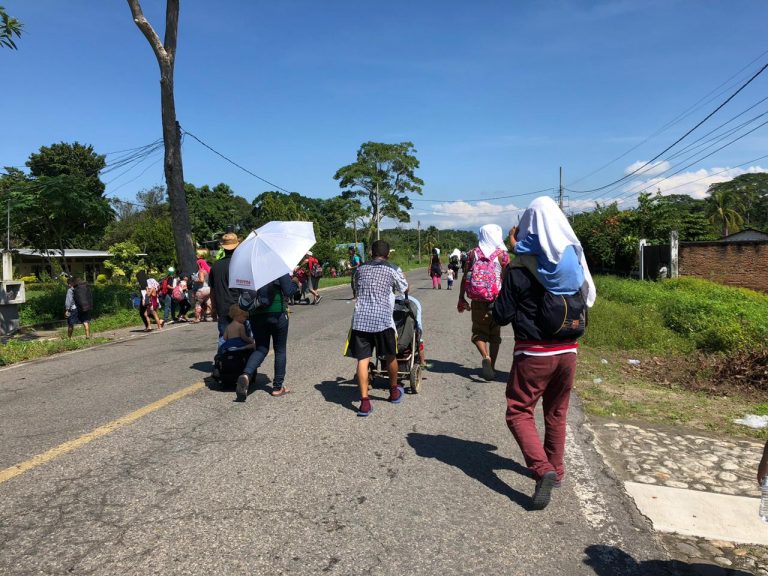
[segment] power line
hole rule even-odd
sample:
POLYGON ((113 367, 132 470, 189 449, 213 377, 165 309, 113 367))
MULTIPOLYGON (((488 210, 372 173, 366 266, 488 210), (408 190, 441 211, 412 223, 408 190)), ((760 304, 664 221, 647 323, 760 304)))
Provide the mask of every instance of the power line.
POLYGON ((622 154, 600 167, 586 175, 576 180, 569 183, 568 186, 572 186, 597 173, 624 157, 644 144, 656 136, 662 133, 668 128, 678 123, 690 115, 696 110, 705 104, 708 103, 727 90, 727 86, 730 82, 753 64, 758 61, 768 53, 768 49, 759 55, 701 98, 688 108, 668 122, 649 136, 622 154), (724 86, 723 90, 719 89, 724 86))
POLYGON ((572 192, 582 194, 595 192, 609 188, 627 179, 646 167, 650 165, 680 142, 708 120, 716 113, 726 105, 753 81, 768 68, 768 63, 766 63, 751 77, 723 102, 719 105, 703 119, 674 142, 655 156, 636 169, 620 178, 610 183, 603 186, 588 190, 569 190, 572 192))
POLYGON ((228 162, 254 177, 286 193, 290 194, 291 192, 265 179, 244 167, 228 157, 214 149, 192 133, 182 128, 182 132, 188 135, 213 152, 228 162))
POLYGON ((517 198, 542 193, 554 191, 553 187, 543 189, 524 193, 522 193, 493 197, 484 197, 465 199, 444 199, 422 198, 411 198, 411 202, 432 202, 436 203, 449 202, 475 202, 513 198, 517 198))

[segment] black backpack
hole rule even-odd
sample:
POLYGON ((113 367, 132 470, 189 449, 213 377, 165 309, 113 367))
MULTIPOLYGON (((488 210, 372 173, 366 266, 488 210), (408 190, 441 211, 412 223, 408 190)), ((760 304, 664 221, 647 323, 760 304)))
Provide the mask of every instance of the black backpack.
MULTIPOLYGON (((583 336, 587 324, 588 310, 584 296, 584 288, 572 294, 559 295, 543 289, 544 294, 537 310, 535 323, 541 332, 543 338, 554 340, 574 340, 583 336)), ((535 258, 524 256, 518 256, 514 259, 530 271, 536 281, 540 284, 535 258)))
POLYGON ((546 289, 538 310, 536 323, 545 338, 556 340, 568 340, 577 339, 584 335, 587 322, 587 306, 581 291, 572 294, 562 295, 556 295, 546 289))
POLYGON ((92 292, 90 286, 85 282, 80 282, 73 287, 73 294, 75 305, 79 313, 80 312, 86 312, 92 310, 93 306, 92 292))

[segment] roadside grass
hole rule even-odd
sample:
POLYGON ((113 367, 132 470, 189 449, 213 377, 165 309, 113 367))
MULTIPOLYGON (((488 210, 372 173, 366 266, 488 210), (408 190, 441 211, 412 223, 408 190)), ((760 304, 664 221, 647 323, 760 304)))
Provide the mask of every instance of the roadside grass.
POLYGON ((685 382, 678 381, 672 369, 669 374, 669 381, 661 383, 649 379, 640 368, 628 364, 629 359, 639 360, 641 364, 658 363, 662 369, 667 365, 677 363, 679 367, 686 363, 685 357, 677 355, 659 358, 645 351, 609 350, 585 346, 580 349, 575 389, 588 414, 602 419, 651 422, 658 425, 681 426, 696 430, 736 437, 746 437, 764 440, 768 439, 768 429, 755 429, 733 423, 734 419, 750 414, 768 414, 768 402, 757 400, 752 396, 734 391, 718 394, 686 387, 685 382))
POLYGON ((710 388, 703 391, 691 378, 707 380, 711 369, 698 361, 701 354, 727 354, 756 347, 768 339, 768 296, 748 290, 733 288, 694 278, 682 278, 660 282, 642 282, 611 277, 596 277, 598 299, 590 314, 587 332, 582 340, 576 389, 588 413, 599 418, 652 422, 656 424, 678 426, 732 436, 768 439, 768 429, 754 429, 733 423, 734 419, 750 414, 768 414, 768 397, 764 392, 742 390, 709 378, 710 388), (629 365, 629 359, 639 360, 640 366, 629 365))
POLYGON ((70 339, 57 339, 40 341, 10 340, 0 347, 0 365, 8 365, 24 361, 48 356, 62 352, 86 348, 109 342, 111 338, 97 337, 88 340, 83 337, 77 337, 70 339))

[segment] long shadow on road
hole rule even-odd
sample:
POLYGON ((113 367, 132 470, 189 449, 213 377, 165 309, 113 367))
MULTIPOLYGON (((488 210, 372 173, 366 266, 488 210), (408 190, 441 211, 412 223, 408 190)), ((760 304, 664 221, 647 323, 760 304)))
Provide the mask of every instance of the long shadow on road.
POLYGON ((418 456, 425 458, 433 458, 460 469, 468 476, 480 482, 487 487, 510 499, 526 510, 530 510, 531 500, 529 496, 518 491, 509 486, 498 477, 496 470, 510 470, 527 477, 531 476, 527 468, 515 461, 495 453, 498 447, 490 444, 467 440, 444 435, 433 435, 417 433, 408 433, 407 440, 418 456))
POLYGON ((692 564, 675 560, 651 560, 639 562, 626 552, 616 547, 604 545, 590 545, 585 550, 587 557, 583 563, 592 568, 597 576, 612 576, 616 575, 649 576, 675 575, 682 576, 749 576, 748 572, 737 569, 724 568, 716 565, 696 563, 692 564))
MULTIPOLYGON (((359 394, 358 387, 355 381, 346 379, 342 377, 338 377, 334 380, 327 380, 315 385, 315 387, 323 396, 326 401, 338 404, 343 407, 355 412, 358 411, 359 394)), ((369 386, 369 398, 373 401, 382 400, 387 402, 388 394, 380 396, 371 394, 374 390, 373 386, 369 386)))
POLYGON ((472 368, 450 361, 446 361, 433 358, 429 359, 429 361, 432 365, 428 372, 439 374, 455 374, 464 378, 466 378, 474 382, 483 383, 488 382, 479 376, 480 370, 479 368, 472 368))

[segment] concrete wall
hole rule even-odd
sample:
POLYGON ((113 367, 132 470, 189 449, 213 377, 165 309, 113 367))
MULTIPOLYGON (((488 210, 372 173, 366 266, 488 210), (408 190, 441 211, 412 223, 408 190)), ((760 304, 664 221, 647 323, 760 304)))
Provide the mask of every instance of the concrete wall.
POLYGON ((723 284, 768 292, 768 242, 711 242, 679 243, 679 275, 684 276, 696 276, 723 284))

